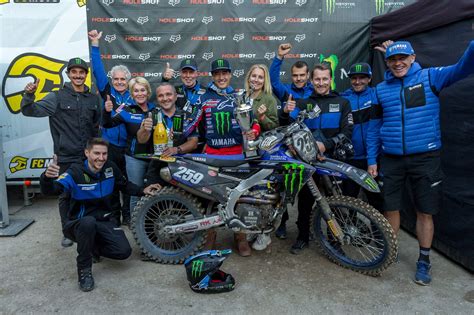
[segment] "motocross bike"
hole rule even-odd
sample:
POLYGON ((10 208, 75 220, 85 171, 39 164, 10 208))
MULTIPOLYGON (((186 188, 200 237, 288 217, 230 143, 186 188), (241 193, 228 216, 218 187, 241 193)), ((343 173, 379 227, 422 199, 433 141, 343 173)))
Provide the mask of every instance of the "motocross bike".
POLYGON ((349 178, 369 191, 379 192, 379 186, 368 173, 345 163, 327 158, 323 160, 318 159, 318 149, 313 136, 304 123, 304 118, 317 118, 319 107, 307 112, 302 110, 296 120, 289 125, 263 133, 258 140, 249 144, 260 151, 257 159, 244 159, 240 156, 221 156, 201 154, 184 154, 173 159, 160 170, 160 177, 169 184, 154 195, 143 197, 136 206, 132 218, 132 231, 141 250, 151 259, 161 263, 179 264, 200 250, 205 244, 208 229, 223 226, 234 231, 250 234, 269 233, 275 230, 289 204, 293 204, 299 191, 304 185, 308 185, 315 199, 312 209, 311 226, 318 246, 329 259, 339 265, 369 275, 378 276, 394 261, 397 253, 397 239, 389 223, 377 210, 360 200, 345 196, 338 195, 326 198, 319 190, 313 178, 313 173, 341 178, 349 178))

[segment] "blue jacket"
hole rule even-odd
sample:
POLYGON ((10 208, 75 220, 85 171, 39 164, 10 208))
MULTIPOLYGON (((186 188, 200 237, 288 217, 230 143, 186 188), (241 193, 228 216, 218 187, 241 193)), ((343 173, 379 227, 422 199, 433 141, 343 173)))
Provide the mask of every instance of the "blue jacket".
POLYGON ((281 66, 284 61, 275 57, 270 67, 269 71, 272 88, 275 95, 282 103, 287 101, 288 95, 292 93, 293 99, 309 98, 313 92, 313 86, 309 82, 302 88, 297 88, 293 83, 289 84, 283 84, 280 80, 280 76, 281 66))
POLYGON ((376 89, 378 104, 371 119, 367 136, 368 152, 368 164, 374 166, 380 145, 384 153, 400 156, 421 153, 437 150, 441 147, 441 142, 439 118, 439 102, 437 94, 445 87, 474 73, 474 41, 471 41, 463 56, 456 64, 445 67, 436 67, 424 69, 416 62, 412 65, 406 76, 400 79, 395 77, 388 69, 385 74, 385 81, 379 84, 376 89))
POLYGON ((352 141, 355 153, 353 159, 367 159, 367 146, 366 141, 367 137, 367 133, 369 126, 371 107, 377 103, 374 89, 368 86, 365 90, 359 93, 355 92, 352 88, 345 91, 340 95, 349 100, 351 106, 354 124, 352 134, 352 141))
MULTIPOLYGON (((128 90, 128 89, 122 94, 116 91, 110 84, 103 64, 101 59, 99 47, 91 46, 91 59, 94 77, 95 77, 97 86, 104 101, 109 94, 114 104, 113 114, 116 109, 120 108, 119 111, 123 109, 122 103, 125 106, 133 105, 134 103, 128 90)), ((125 126, 124 124, 111 128, 101 128, 101 136, 110 143, 119 147, 127 147, 127 134, 125 126)))

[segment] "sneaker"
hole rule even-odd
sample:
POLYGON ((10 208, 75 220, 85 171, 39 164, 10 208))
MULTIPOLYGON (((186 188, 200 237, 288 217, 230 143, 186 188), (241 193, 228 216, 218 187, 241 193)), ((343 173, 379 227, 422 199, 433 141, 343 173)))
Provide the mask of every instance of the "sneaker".
POLYGON ((275 232, 275 236, 280 239, 286 239, 287 237, 286 224, 281 224, 277 229, 275 232))
POLYGON ((298 240, 291 246, 290 251, 291 254, 297 255, 301 253, 307 246, 308 248, 308 242, 302 240, 298 240))
POLYGON ((79 287, 81 291, 86 292, 90 291, 94 289, 94 281, 91 268, 86 268, 78 271, 78 277, 79 287))
POLYGON ((269 234, 258 234, 258 235, 254 243, 252 244, 252 248, 260 251, 266 249, 271 243, 271 238, 269 234))
POLYGON ((424 261, 419 261, 416 263, 417 269, 415 276, 414 282, 420 285, 426 286, 427 285, 431 282, 431 276, 430 274, 431 264, 428 263, 424 261))
POLYGON ((61 246, 67 248, 65 247, 69 247, 73 245, 73 241, 65 237, 64 236, 61 242, 61 246))

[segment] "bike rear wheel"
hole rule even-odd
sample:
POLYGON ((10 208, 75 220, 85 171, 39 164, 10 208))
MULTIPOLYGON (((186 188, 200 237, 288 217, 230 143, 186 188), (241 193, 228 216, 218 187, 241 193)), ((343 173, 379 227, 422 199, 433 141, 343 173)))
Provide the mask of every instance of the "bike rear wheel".
POLYGON ((329 259, 339 265, 358 272, 372 276, 378 276, 394 262, 396 258, 398 247, 396 236, 388 221, 374 208, 362 201, 351 197, 343 196, 335 196, 327 198, 331 211, 335 214, 335 219, 340 226, 342 230, 345 240, 343 245, 334 237, 320 211, 316 210, 311 221, 317 244, 329 259))
POLYGON ((168 264, 178 264, 183 263, 185 259, 196 253, 205 243, 207 234, 205 230, 201 231, 169 235, 163 232, 163 228, 167 225, 171 225, 183 223, 192 220, 203 217, 204 210, 195 197, 174 187, 165 187, 156 194, 152 196, 145 196, 138 202, 133 212, 131 226, 135 240, 142 251, 147 257, 158 262, 168 264))

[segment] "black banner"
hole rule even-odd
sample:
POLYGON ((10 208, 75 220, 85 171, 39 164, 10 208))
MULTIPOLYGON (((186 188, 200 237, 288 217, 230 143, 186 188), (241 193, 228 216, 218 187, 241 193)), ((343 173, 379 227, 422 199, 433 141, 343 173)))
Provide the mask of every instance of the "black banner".
POLYGON ((168 61, 173 69, 177 69, 182 58, 192 58, 197 61, 202 83, 208 83, 210 61, 217 58, 225 58, 230 60, 233 71, 233 87, 242 87, 246 72, 252 64, 259 63, 270 65, 280 43, 292 43, 293 48, 282 68, 282 81, 290 81, 290 65, 297 60, 304 60, 311 66, 324 60, 331 63, 335 81, 332 88, 341 91, 349 86, 346 70, 352 63, 369 60, 369 22, 372 17, 398 9, 415 1, 356 0, 350 1, 327 0, 125 0, 103 0, 99 1, 88 1, 88 30, 95 29, 104 32, 100 44, 102 56, 107 70, 117 64, 126 64, 134 75, 146 77, 153 86, 161 81, 161 75, 168 61))

